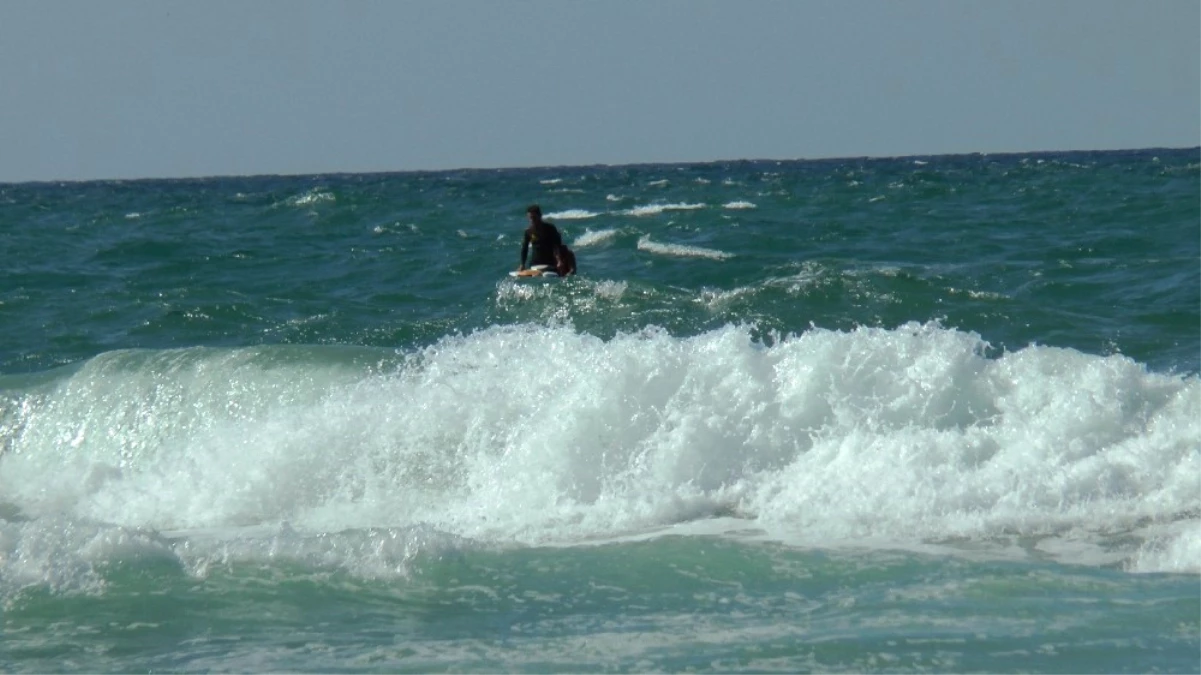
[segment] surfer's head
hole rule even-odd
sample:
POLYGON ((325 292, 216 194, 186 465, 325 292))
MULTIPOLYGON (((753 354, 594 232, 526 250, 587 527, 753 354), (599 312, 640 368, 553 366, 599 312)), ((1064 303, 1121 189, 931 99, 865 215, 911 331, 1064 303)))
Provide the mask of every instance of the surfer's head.
POLYGON ((542 214, 540 206, 536 204, 534 204, 527 207, 526 211, 531 224, 538 225, 542 222, 542 214))

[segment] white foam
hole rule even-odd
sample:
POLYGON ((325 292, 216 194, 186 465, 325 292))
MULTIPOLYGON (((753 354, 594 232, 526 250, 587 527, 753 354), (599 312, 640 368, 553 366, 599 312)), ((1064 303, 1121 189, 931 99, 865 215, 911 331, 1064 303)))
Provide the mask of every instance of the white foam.
POLYGON ((1196 574, 1201 573, 1201 523, 1194 519, 1186 522, 1178 522, 1158 536, 1150 537, 1148 543, 1143 545, 1134 557, 1129 567, 1131 571, 1142 572, 1188 572, 1196 574))
POLYGON ((928 324, 910 324, 896 329, 814 330, 761 345, 748 328, 731 326, 683 339, 654 328, 605 340, 564 327, 512 326, 446 338, 389 366, 363 366, 268 348, 107 354, 3 409, 0 503, 22 515, 0 523, 0 552, 37 544, 46 554, 18 564, 8 555, 0 576, 30 578, 44 572, 87 585, 87 556, 121 555, 80 523, 103 524, 105 535, 157 556, 155 532, 176 531, 193 548, 171 550, 185 562, 268 555, 270 551, 381 575, 399 570, 410 553, 432 545, 426 531, 466 540, 571 543, 625 535, 721 516, 810 545, 914 546, 950 541, 1041 540, 1043 553, 1070 561, 1121 564, 1134 571, 1197 571, 1201 384, 1197 377, 1154 373, 1128 358, 1033 346, 990 359, 979 336, 928 324), (321 534, 353 533, 323 544, 321 534), (210 542, 198 532, 229 532, 210 542), (294 535, 270 527, 287 521, 294 535))
POLYGON ((706 208, 706 204, 696 203, 670 203, 666 204, 654 204, 638 206, 620 213, 625 215, 641 217, 657 215, 669 211, 679 211, 694 210, 706 208))
POLYGON ((287 204, 293 206, 309 206, 320 202, 335 201, 336 199, 334 194, 320 188, 313 188, 313 189, 292 197, 287 200, 287 204))
POLYGON ((586 282, 590 285, 592 292, 596 298, 609 301, 619 301, 628 289, 628 283, 624 281, 603 281, 592 281, 586 282))
POLYGON ((596 217, 600 214, 582 209, 568 209, 570 210, 559 211, 547 214, 545 218, 552 219, 567 220, 588 219, 596 217))
POLYGON ((648 235, 643 235, 636 244, 638 249, 654 254, 677 257, 698 257, 716 260, 723 260, 733 257, 733 254, 715 249, 679 244, 667 244, 652 241, 648 235))
POLYGON ((620 232, 616 229, 607 229, 595 231, 588 229, 572 243, 574 247, 586 247, 595 245, 615 238, 620 232))
POLYGON ((751 202, 742 200, 728 202, 722 206, 723 208, 732 210, 753 209, 757 208, 757 205, 751 202))

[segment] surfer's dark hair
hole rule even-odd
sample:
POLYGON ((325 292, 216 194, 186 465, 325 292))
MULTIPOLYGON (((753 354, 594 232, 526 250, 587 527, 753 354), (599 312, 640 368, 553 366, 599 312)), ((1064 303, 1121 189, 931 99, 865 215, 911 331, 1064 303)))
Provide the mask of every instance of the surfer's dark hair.
POLYGON ((541 207, 537 204, 532 204, 526 208, 527 213, 541 215, 541 207))

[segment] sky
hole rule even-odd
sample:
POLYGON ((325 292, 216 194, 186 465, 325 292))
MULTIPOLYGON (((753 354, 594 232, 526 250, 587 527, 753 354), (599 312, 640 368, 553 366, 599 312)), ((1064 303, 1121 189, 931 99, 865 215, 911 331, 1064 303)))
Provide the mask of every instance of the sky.
POLYGON ((198 0, 0 0, 0 182, 479 168, 1179 147, 1201 145, 1201 3, 1196 0, 198 0))

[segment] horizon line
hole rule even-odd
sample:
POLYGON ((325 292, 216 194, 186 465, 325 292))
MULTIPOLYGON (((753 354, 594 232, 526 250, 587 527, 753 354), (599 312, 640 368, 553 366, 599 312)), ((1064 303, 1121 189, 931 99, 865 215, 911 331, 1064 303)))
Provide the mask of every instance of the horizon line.
POLYGON ((614 163, 545 164, 493 166, 465 166, 436 169, 379 169, 283 172, 277 173, 242 173, 153 176, 126 176, 83 178, 39 178, 20 180, 0 180, 0 186, 42 184, 166 181, 197 181, 225 179, 292 178, 330 176, 417 174, 435 174, 478 171, 537 170, 541 169, 618 168, 631 167, 704 165, 734 163, 779 163, 866 160, 870 161, 946 157, 1113 153, 1129 152, 1201 150, 1201 145, 1177 146, 1155 146, 1081 150, 972 151, 928 154, 917 153, 894 155, 858 155, 775 158, 770 157, 679 161, 642 161, 614 163))

